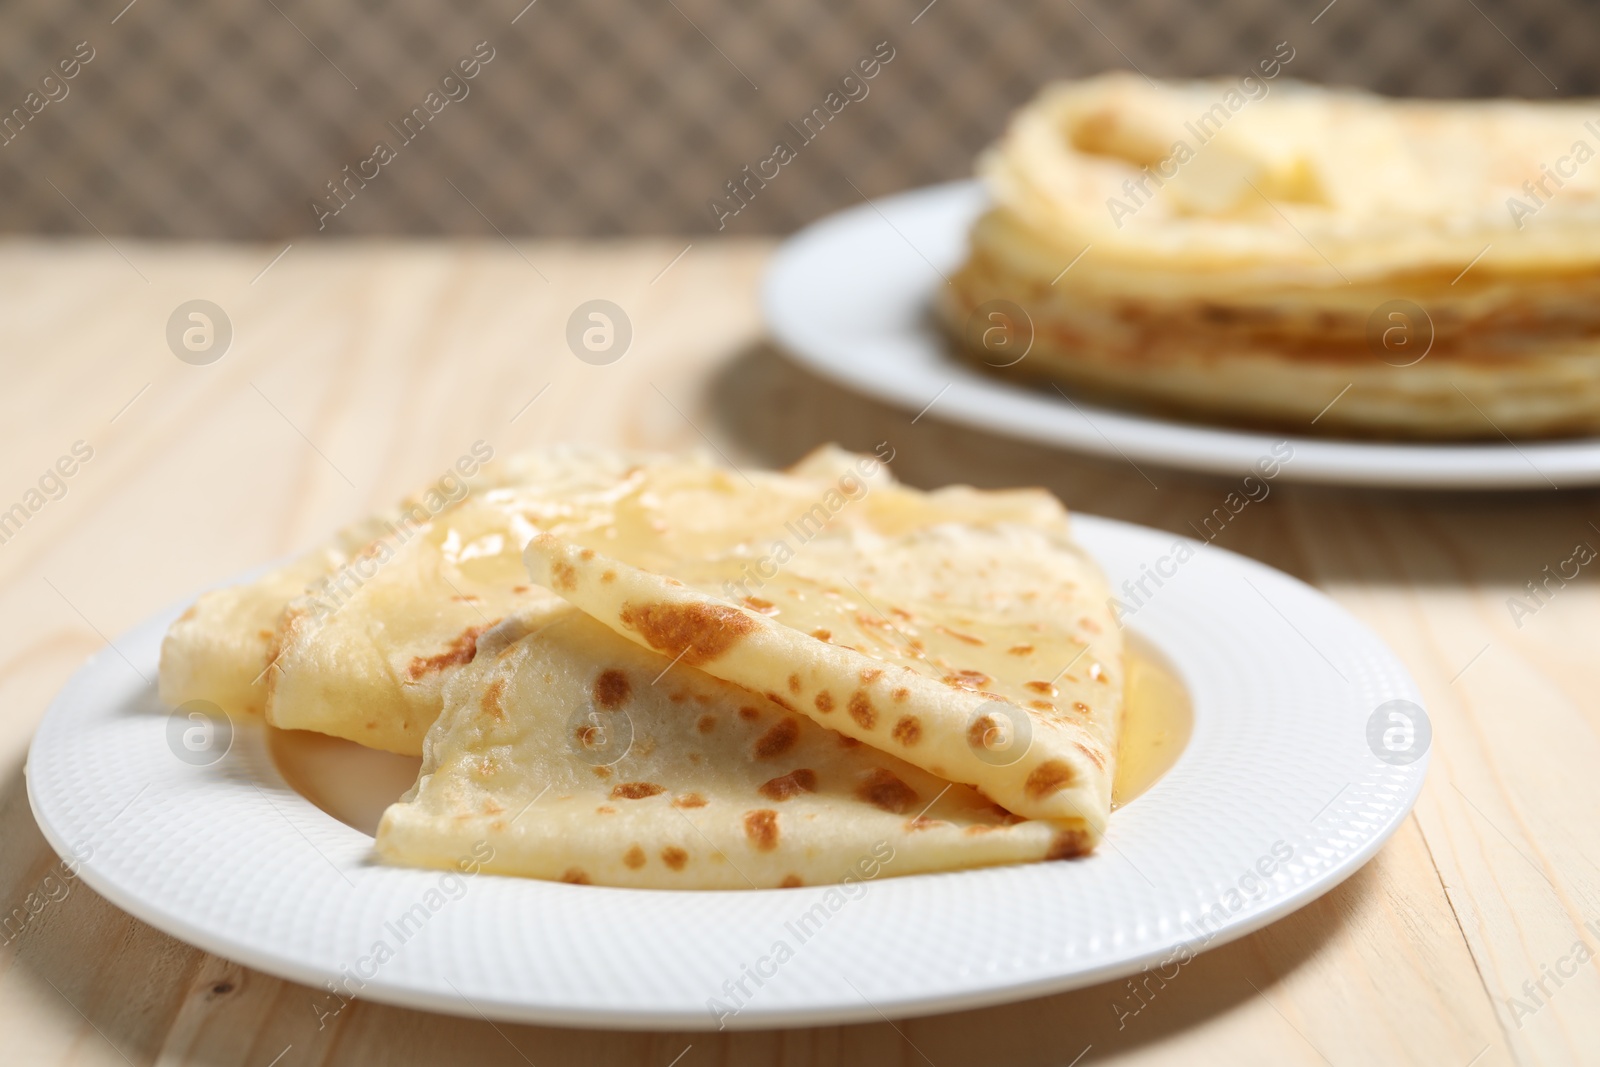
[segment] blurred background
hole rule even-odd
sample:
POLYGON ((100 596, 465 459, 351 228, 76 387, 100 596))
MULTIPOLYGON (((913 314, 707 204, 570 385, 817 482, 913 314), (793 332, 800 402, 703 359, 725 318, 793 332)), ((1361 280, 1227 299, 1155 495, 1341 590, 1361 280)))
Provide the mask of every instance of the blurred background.
POLYGON ((973 157, 1042 81, 1124 67, 1158 77, 1243 74, 1286 41, 1294 56, 1286 75, 1403 95, 1552 97, 1596 94, 1600 20, 1585 0, 1197 0, 934 0, 831 0, 773 3, 724 0, 113 0, 5 0, 0 22, 0 232, 268 240, 306 235, 597 235, 718 231, 744 235, 779 233, 868 196, 970 174, 973 157), (726 183, 769 158, 782 139, 797 155, 734 216, 712 210, 713 197, 731 209, 726 183), (890 55, 864 80, 860 62, 890 55), (795 131, 815 111, 809 142, 795 131), (394 158, 371 161, 381 140, 394 158))

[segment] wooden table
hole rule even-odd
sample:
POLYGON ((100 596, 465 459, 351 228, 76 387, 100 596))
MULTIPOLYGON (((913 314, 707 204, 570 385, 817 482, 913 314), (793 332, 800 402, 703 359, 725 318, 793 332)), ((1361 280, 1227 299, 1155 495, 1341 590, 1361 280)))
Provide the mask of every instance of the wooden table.
MULTIPOLYGON (((9 911, 39 889, 56 861, 30 815, 22 776, 26 745, 49 699, 84 659, 125 627, 201 585, 314 543, 333 529, 430 479, 480 437, 501 451, 561 438, 670 449, 711 444, 739 464, 783 464, 829 439, 863 449, 892 438, 898 475, 913 484, 1048 485, 1071 507, 1182 532, 1219 504, 1230 483, 1146 467, 1156 487, 1125 464, 1071 456, 942 423, 858 398, 791 366, 764 341, 756 294, 767 243, 685 242, 465 244, 374 243, 269 247, 160 246, 123 240, 0 245, 1 511, 82 440, 94 453, 0 550, 0 906, 9 911), (568 314, 592 297, 616 301, 633 321, 632 348, 611 366, 580 363, 563 341, 568 314), (221 305, 234 327, 230 351, 210 366, 181 363, 164 339, 171 311, 195 297, 221 305)), ((612 1033, 505 1025, 357 1002, 319 1031, 309 989, 211 957, 127 916, 78 883, 0 949, 0 1062, 35 1064, 579 1064, 698 1065, 1191 1063, 1476 1065, 1600 1062, 1600 971, 1578 946, 1600 947, 1600 602, 1591 567, 1517 619, 1507 601, 1583 542, 1600 547, 1594 491, 1427 495, 1277 485, 1217 540, 1319 585, 1384 635, 1424 689, 1434 728, 1432 771, 1417 810, 1375 860, 1334 892, 1255 935, 1203 955, 1119 1029, 1123 981, 992 1009, 873 1025, 741 1034, 612 1033)))

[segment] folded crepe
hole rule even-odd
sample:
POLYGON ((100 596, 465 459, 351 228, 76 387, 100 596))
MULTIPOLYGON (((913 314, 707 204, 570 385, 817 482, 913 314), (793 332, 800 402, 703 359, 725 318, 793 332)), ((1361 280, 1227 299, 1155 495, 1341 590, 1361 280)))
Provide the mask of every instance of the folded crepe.
POLYGON ((653 560, 648 570, 547 533, 533 538, 525 553, 531 577, 633 642, 759 694, 774 704, 952 781, 976 787, 1010 811, 1081 831, 1088 845, 1098 840, 1109 814, 1114 761, 1122 711, 1122 645, 1099 570, 1063 534, 1016 523, 942 523, 891 536, 857 524, 834 526, 796 548, 792 557, 753 571, 742 553, 713 559, 673 558, 658 545, 633 553, 653 560))
POLYGON ((537 522, 573 534, 610 524, 615 500, 628 492, 652 457, 593 448, 553 446, 452 473, 384 513, 341 530, 329 542, 256 581, 203 594, 167 631, 161 649, 159 687, 162 699, 173 706, 195 699, 211 701, 232 715, 262 715, 285 727, 312 729, 407 754, 420 755, 422 735, 438 711, 439 674, 469 657, 474 635, 518 606, 538 600, 516 556, 537 522))
POLYGON ((724 889, 791 887, 1072 856, 1087 847, 1080 830, 1019 819, 969 787, 954 785, 795 714, 769 699, 637 646, 581 612, 558 601, 503 621, 479 639, 477 657, 445 686, 445 710, 428 735, 420 780, 382 819, 375 846, 390 862, 451 869, 470 858, 491 872, 586 884, 649 888, 724 889))
POLYGON ((204 695, 232 711, 264 710, 269 722, 424 757, 423 778, 385 817, 377 848, 392 861, 450 868, 482 842, 494 846, 490 870, 600 884, 695 887, 813 884, 863 876, 862 862, 895 874, 1077 855, 1093 847, 1104 827, 1121 710, 1121 647, 1098 570, 1070 542, 1065 511, 1042 490, 987 492, 959 486, 926 493, 896 484, 880 461, 825 447, 784 473, 727 470, 699 459, 558 448, 512 458, 476 477, 463 494, 342 530, 330 545, 250 585, 206 595, 169 633, 162 652, 162 695, 173 702, 204 695), (698 583, 720 610, 785 630, 750 670, 652 630, 654 641, 574 590, 591 570, 597 582, 639 591, 632 601, 664 603, 698 583), (541 545, 567 553, 541 581, 528 575, 541 545))
POLYGON ((941 312, 970 355, 998 373, 1051 380, 1112 401, 1224 420, 1295 429, 1423 437, 1552 435, 1600 430, 1600 165, 1600 110, 1594 102, 1406 101, 1265 79, 1151 84, 1135 75, 1112 74, 1050 86, 1018 114, 979 166, 994 205, 972 227, 970 257, 941 296, 941 312))

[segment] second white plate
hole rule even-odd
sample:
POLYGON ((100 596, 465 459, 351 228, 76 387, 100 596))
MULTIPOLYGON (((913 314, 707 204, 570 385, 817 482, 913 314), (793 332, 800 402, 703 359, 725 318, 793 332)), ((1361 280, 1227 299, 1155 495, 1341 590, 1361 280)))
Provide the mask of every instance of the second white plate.
POLYGON ((1173 421, 1063 399, 1055 393, 985 375, 954 355, 929 315, 935 291, 965 257, 968 228, 987 202, 977 182, 957 182, 888 197, 829 216, 788 239, 776 254, 764 282, 764 310, 774 337, 801 362, 830 379, 896 405, 987 430, 1125 460, 1239 476, 1286 439, 1293 453, 1278 475, 1286 480, 1399 487, 1549 489, 1600 483, 1600 439, 1452 445, 1393 443, 1292 437, 1173 421))

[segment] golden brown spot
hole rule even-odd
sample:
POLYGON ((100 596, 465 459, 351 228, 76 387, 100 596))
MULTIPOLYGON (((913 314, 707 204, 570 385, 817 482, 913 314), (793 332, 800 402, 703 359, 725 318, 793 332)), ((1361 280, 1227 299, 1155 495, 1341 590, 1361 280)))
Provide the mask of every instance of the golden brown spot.
POLYGON ((1025 792, 1032 799, 1038 800, 1053 793, 1070 784, 1074 778, 1072 768, 1063 762, 1055 760, 1048 760, 1035 768, 1029 775, 1025 783, 1025 792))
POLYGON ((584 548, 579 553, 579 557, 584 561, 591 561, 595 556, 595 551, 589 548, 584 548))
POLYGON ((818 711, 824 713, 829 713, 835 708, 835 702, 831 692, 825 690, 821 690, 814 696, 814 703, 818 711))
POLYGON ((754 721, 760 717, 760 713, 758 709, 752 706, 743 706, 738 709, 738 714, 740 718, 746 721, 754 721))
POLYGON ((1050 682, 1034 680, 1024 683, 1026 688, 1038 693, 1049 696, 1053 696, 1057 695, 1057 689, 1055 685, 1050 682))
POLYGON ((991 739, 999 739, 1001 735, 998 721, 993 716, 985 714, 974 721, 969 727, 967 735, 967 742, 972 749, 986 749, 990 747, 991 739))
POLYGON ((968 835, 975 835, 990 832, 992 828, 988 826, 980 824, 972 824, 965 828, 964 833, 968 835))
POLYGON ((1030 701, 1028 706, 1036 710, 1047 712, 1052 712, 1056 710, 1055 706, 1049 702, 1038 700, 1030 701))
POLYGON ((638 869, 645 865, 647 860, 643 849, 635 842, 623 856, 623 861, 630 869, 638 869))
POLYGON ((704 714, 698 719, 696 725, 700 733, 709 733, 714 729, 717 721, 715 716, 710 714, 704 714))
POLYGON ((805 884, 798 875, 790 874, 784 877, 779 884, 779 888, 794 888, 801 887, 805 884))
POLYGON ((1007 650, 1008 654, 1020 656, 1024 656, 1032 654, 1034 650, 1034 646, 1030 644, 1019 644, 1011 647, 1007 650))
POLYGON ((505 716, 502 704, 502 698, 507 680, 503 677, 496 677, 485 687, 481 702, 481 706, 488 715, 500 720, 504 720, 505 716))
POLYGON ((946 673, 942 680, 945 684, 955 687, 975 690, 989 684, 992 680, 989 676, 979 671, 966 669, 946 673))
POLYGON ((771 602, 758 597, 746 596, 741 601, 745 606, 758 613, 769 616, 776 616, 780 610, 771 602))
POLYGON ((891 694, 892 699, 897 702, 903 702, 907 700, 909 696, 909 689, 901 687, 893 690, 891 694))
POLYGON ((856 790, 857 797, 886 811, 896 814, 902 814, 918 802, 918 793, 887 769, 878 768, 856 790))
POLYGON ((778 818, 777 813, 770 809, 759 809, 744 813, 743 822, 745 832, 755 848, 760 851, 770 851, 776 848, 779 839, 778 818))
POLYGON ((883 671, 877 668, 866 668, 861 671, 859 676, 863 685, 870 684, 882 675, 883 671))
POLYGON ((592 688, 592 692, 595 703, 598 707, 609 710, 614 710, 626 703, 631 694, 631 684, 629 678, 623 671, 615 669, 607 669, 596 678, 592 688))
MULTIPOLYGON (((273 631, 264 629, 258 631, 258 637, 263 640, 270 640, 275 636, 273 631)), ((185 619, 192 617, 193 610, 191 607, 190 613, 186 613, 185 619)))
POLYGON ((876 713, 869 696, 863 691, 858 690, 851 696, 848 707, 851 717, 864 729, 873 729, 876 721, 876 713))
POLYGON ((1103 770, 1105 767, 1105 758, 1103 754, 1078 742, 1074 742, 1074 747, 1076 748, 1099 769, 1103 770))
POLYGON ((1045 858, 1049 860, 1069 859, 1087 854, 1090 850, 1087 832, 1079 827, 1060 830, 1054 838, 1045 858))
POLYGON ((967 644, 980 646, 986 644, 981 638, 954 630, 939 624, 936 629, 967 644))
POLYGON ((687 863, 688 857, 686 850, 676 846, 668 846, 662 849, 660 856, 663 862, 672 870, 682 870, 687 863))
POLYGON ((576 589, 577 583, 577 573, 572 564, 563 560, 557 560, 552 565, 551 569, 553 588, 558 591, 571 591, 576 589))
POLYGON ((588 885, 592 883, 586 873, 580 868, 573 867, 568 869, 561 875, 560 880, 565 883, 580 885, 588 885))
POLYGON ((635 800, 647 798, 665 792, 665 787, 649 782, 624 782, 614 787, 610 794, 613 799, 626 799, 635 800))
POLYGON ((823 628, 813 629, 810 635, 814 638, 829 643, 832 639, 831 631, 823 628))
POLYGON ((531 586, 523 584, 512 586, 512 592, 516 594, 521 594, 529 592, 531 588, 531 586))
POLYGON ((755 743, 753 751, 755 758, 763 760, 772 758, 785 752, 794 746, 799 736, 799 726, 797 720, 790 718, 784 718, 767 730, 755 743))
POLYGON ((615 571, 609 569, 603 572, 600 579, 603 584, 609 584, 615 581, 617 576, 615 571))
POLYGON ((607 805, 603 805, 596 808, 597 814, 616 814, 617 809, 607 805))
POLYGON ((620 616, 623 624, 638 631, 651 647, 672 657, 678 657, 691 666, 703 664, 724 654, 756 627, 756 622, 740 610, 721 604, 693 602, 681 604, 664 603, 624 606, 620 616))
POLYGON ((477 637, 490 627, 493 623, 467 628, 447 645, 445 651, 434 656, 413 658, 406 671, 409 681, 416 681, 427 674, 470 663, 475 658, 477 637))
POLYGON ((902 745, 908 747, 915 745, 920 739, 922 732, 920 721, 916 716, 908 715, 901 717, 896 723, 891 736, 902 745))
POLYGON ((781 802, 802 792, 812 793, 816 791, 817 777, 814 771, 804 768, 800 768, 763 783, 758 790, 767 799, 781 802))
POLYGON ((1080 701, 1074 702, 1072 706, 1073 710, 1083 714, 1089 714, 1091 710, 1088 705, 1080 701))
POLYGON ((609 766, 600 765, 592 767, 592 770, 595 775, 603 779, 611 776, 612 772, 609 766))
POLYGON ((706 806, 707 802, 703 797, 696 793, 691 792, 676 797, 672 802, 673 807, 683 809, 694 809, 706 806))
POLYGON ((929 818, 923 815, 918 815, 907 822, 905 827, 908 832, 913 832, 930 828, 936 825, 941 825, 943 821, 929 818))
POLYGON ((789 689, 792 694, 800 694, 802 687, 802 682, 798 674, 790 674, 787 681, 789 689))

